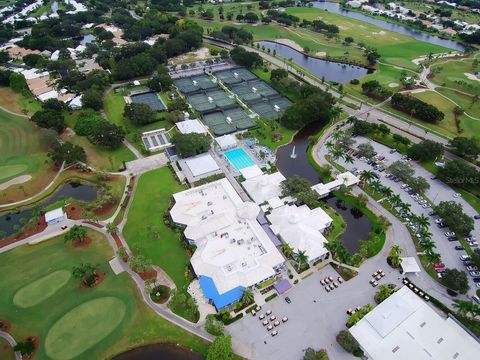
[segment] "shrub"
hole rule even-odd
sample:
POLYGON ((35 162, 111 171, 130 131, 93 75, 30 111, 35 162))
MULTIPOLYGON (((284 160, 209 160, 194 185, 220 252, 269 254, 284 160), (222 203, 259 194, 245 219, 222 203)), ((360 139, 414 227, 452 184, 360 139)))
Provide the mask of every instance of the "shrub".
POLYGON ((356 339, 352 336, 350 332, 346 330, 341 330, 336 337, 336 339, 340 346, 350 353, 353 353, 359 349, 359 344, 356 339))
POLYGON ((222 321, 217 320, 213 314, 210 314, 206 316, 205 329, 208 333, 213 334, 211 335, 219 336, 223 334, 224 324, 222 321))

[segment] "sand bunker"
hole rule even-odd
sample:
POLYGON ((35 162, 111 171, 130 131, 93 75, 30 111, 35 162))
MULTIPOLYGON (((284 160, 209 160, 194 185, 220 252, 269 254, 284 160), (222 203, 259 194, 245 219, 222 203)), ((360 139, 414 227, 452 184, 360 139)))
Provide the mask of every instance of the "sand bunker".
POLYGON ((399 84, 397 83, 392 83, 394 82, 390 83, 387 85, 391 88, 395 88, 399 86, 399 84))
POLYGON ((382 31, 377 32, 373 32, 370 34, 377 35, 385 35, 386 33, 386 32, 382 30, 382 31))
POLYGON ((294 41, 293 41, 289 39, 276 39, 275 42, 277 42, 281 44, 289 46, 298 51, 303 52, 303 47, 302 47, 294 41))
POLYGON ((480 80, 476 75, 469 73, 464 73, 464 74, 469 80, 480 81, 480 80))
POLYGON ((23 176, 19 176, 1 184, 0 185, 0 191, 4 190, 13 185, 18 185, 26 182, 32 179, 32 176, 30 175, 21 175, 23 176))
POLYGON ((327 53, 323 51, 319 51, 321 52, 317 52, 316 51, 315 56, 320 57, 326 57, 327 53))
POLYGON ((195 61, 204 60, 210 57, 210 53, 208 48, 204 47, 202 47, 195 51, 186 53, 173 58, 170 60, 174 63, 181 63, 188 60, 189 61, 195 61))

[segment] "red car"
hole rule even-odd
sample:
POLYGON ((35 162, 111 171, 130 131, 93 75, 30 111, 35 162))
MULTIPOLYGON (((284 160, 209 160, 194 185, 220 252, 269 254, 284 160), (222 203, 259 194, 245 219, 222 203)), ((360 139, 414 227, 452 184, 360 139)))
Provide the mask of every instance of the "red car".
POLYGON ((442 262, 438 262, 434 264, 434 267, 437 268, 445 268, 445 266, 442 262))

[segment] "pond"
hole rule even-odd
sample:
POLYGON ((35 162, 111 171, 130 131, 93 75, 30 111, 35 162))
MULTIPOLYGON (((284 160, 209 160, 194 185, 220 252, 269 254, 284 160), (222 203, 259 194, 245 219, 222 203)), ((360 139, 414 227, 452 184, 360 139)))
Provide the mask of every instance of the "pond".
POLYGON ((386 21, 355 11, 350 11, 342 9, 339 3, 314 1, 313 4, 314 7, 327 10, 341 15, 366 22, 377 26, 383 29, 409 36, 421 41, 427 42, 445 47, 454 50, 463 52, 465 49, 463 45, 455 41, 451 40, 443 39, 437 36, 428 34, 412 29, 407 26, 401 25, 386 21))
POLYGON ((113 360, 204 360, 204 357, 200 354, 182 347, 171 344, 155 344, 140 347, 121 354, 113 358, 113 360))
MULTIPOLYGON (((307 179, 313 184, 321 183, 321 178, 316 169, 311 165, 307 156, 307 151, 309 143, 308 138, 318 133, 325 125, 321 123, 312 123, 301 130, 295 135, 291 143, 279 148, 276 154, 277 160, 276 164, 279 171, 287 178, 297 175, 307 179), (296 158, 292 159, 290 155, 292 154, 293 147, 295 147, 296 158)), ((324 199, 325 202, 342 216, 347 226, 345 231, 341 237, 342 242, 350 254, 357 252, 360 240, 366 240, 372 226, 371 222, 360 212, 351 206, 333 196, 324 199)))
MULTIPOLYGON (((69 183, 62 186, 60 190, 56 191, 52 196, 45 200, 40 205, 41 207, 45 207, 58 201, 63 198, 72 198, 79 201, 88 202, 94 200, 97 195, 97 191, 93 186, 84 184, 74 183, 69 183)), ((18 212, 6 214, 0 216, 0 229, 6 237, 16 232, 14 227, 22 222, 21 218, 28 220, 32 217, 33 208, 28 208, 18 212)))
POLYGON ((370 70, 366 68, 352 65, 344 64, 332 61, 325 60, 307 55, 292 48, 286 45, 270 41, 259 41, 258 44, 263 47, 272 51, 275 50, 276 54, 286 59, 292 59, 297 64, 319 78, 323 77, 328 81, 343 83, 360 78, 368 74, 370 70))

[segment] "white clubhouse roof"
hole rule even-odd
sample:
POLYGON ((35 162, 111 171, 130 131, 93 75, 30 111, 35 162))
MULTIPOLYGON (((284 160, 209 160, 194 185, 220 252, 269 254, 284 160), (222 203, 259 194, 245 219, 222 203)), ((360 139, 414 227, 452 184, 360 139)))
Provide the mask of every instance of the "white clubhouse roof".
POLYGON ((239 286, 248 287, 276 274, 275 267, 283 263, 284 259, 275 247, 256 219, 260 210, 258 206, 251 202, 243 202, 227 179, 223 179, 174 194, 175 204, 170 212, 174 222, 186 225, 185 236, 196 243, 197 248, 191 260, 195 273, 199 276, 204 275, 212 278, 219 293, 224 293, 239 286))
POLYGON ((444 318, 435 312, 430 306, 405 286, 376 307, 349 330, 372 360, 402 360, 406 359, 425 360, 469 360, 478 358, 480 351, 480 344, 451 318, 444 318))
POLYGON ((53 210, 52 210, 45 213, 45 220, 48 224, 48 222, 65 216, 64 212, 62 208, 58 208, 53 210))
POLYGON ((222 150, 228 149, 228 148, 236 146, 238 142, 235 136, 230 134, 229 134, 218 137, 216 137, 215 140, 222 150))
POLYGON ((417 273, 421 271, 421 270, 415 258, 413 257, 401 257, 401 266, 405 274, 406 273, 417 273))
POLYGON ((249 195, 257 204, 261 204, 272 199, 276 197, 280 197, 282 192, 280 186, 281 182, 285 180, 285 178, 280 172, 276 172, 271 174, 265 174, 258 176, 250 178, 241 183, 242 185, 249 195))
POLYGON ((341 185, 350 186, 357 184, 359 180, 356 176, 349 172, 338 174, 337 179, 325 184, 321 183, 312 186, 312 189, 316 191, 320 196, 326 195, 332 191, 338 189, 341 185))
POLYGON ((314 260, 328 252, 324 245, 328 240, 320 233, 331 224, 332 220, 328 214, 321 208, 310 209, 307 205, 298 206, 294 205, 286 205, 273 209, 266 217, 271 223, 270 227, 274 233, 291 246, 296 252, 301 251, 305 251, 310 261, 314 260))
POLYGON ((245 179, 248 179, 256 177, 263 174, 263 172, 258 165, 254 165, 250 166, 240 169, 240 172, 245 179))
POLYGON ((193 176, 196 177, 212 172, 219 170, 219 166, 210 154, 207 153, 202 155, 196 156, 185 160, 186 164, 192 173, 193 176))
POLYGON ((203 134, 207 133, 207 131, 203 125, 196 119, 191 119, 193 120, 187 120, 175 123, 179 131, 183 134, 188 134, 192 133, 203 134))

